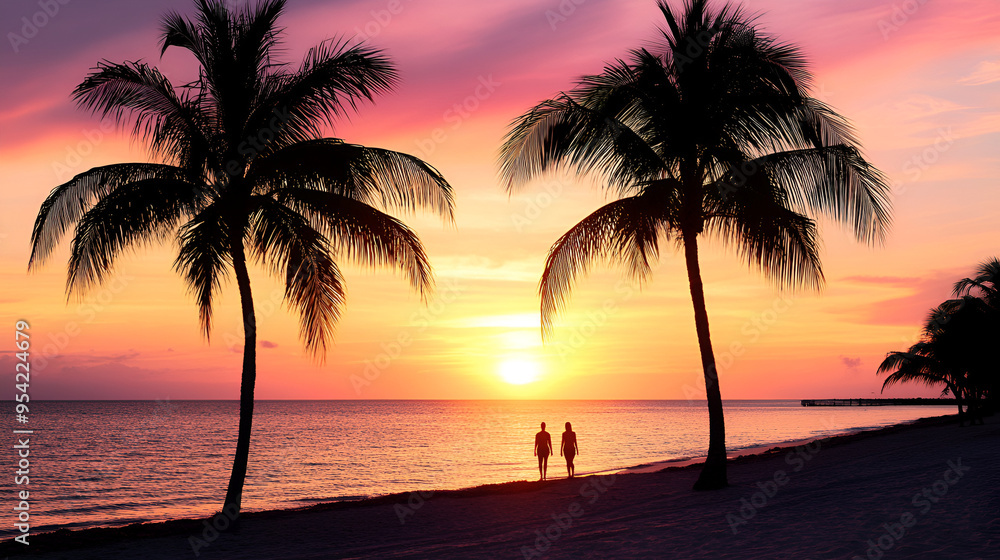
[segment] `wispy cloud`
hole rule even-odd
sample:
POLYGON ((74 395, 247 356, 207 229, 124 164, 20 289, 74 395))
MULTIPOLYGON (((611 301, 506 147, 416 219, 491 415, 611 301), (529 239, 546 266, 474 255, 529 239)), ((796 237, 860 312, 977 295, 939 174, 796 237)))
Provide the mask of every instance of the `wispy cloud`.
POLYGON ((842 278, 842 281, 858 283, 871 284, 909 285, 919 283, 922 279, 915 277, 881 276, 855 275, 842 278))
POLYGON ((1000 59, 993 61, 983 61, 979 63, 974 71, 966 76, 960 79, 960 83, 973 86, 994 83, 1000 81, 1000 59))

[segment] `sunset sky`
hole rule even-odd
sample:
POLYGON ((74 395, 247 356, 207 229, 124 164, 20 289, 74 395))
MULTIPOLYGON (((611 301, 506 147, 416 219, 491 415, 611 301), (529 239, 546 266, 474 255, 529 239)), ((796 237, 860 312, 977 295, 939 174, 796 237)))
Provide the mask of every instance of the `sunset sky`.
MULTIPOLYGON (((283 286, 259 269, 252 275, 259 329, 257 399, 449 398, 700 398, 704 391, 686 276, 681 255, 665 252, 650 282, 640 288, 624 280, 621 270, 600 266, 578 284, 550 342, 540 339, 537 287, 546 251, 556 238, 606 200, 594 183, 553 175, 509 196, 499 184, 495 159, 508 123, 532 105, 571 87, 575 79, 654 39, 661 17, 653 0, 357 1, 289 0, 283 59, 297 64, 308 48, 329 37, 363 37, 393 58, 403 78, 400 86, 328 132, 347 141, 413 153, 437 167, 455 188, 457 207, 453 226, 427 215, 400 216, 417 230, 435 267, 437 290, 426 305, 392 271, 345 266, 349 301, 324 364, 310 360, 299 340, 297 318, 281 304, 283 286)), ((742 3, 766 31, 799 46, 812 63, 816 95, 854 122, 866 154, 894 183, 894 226, 884 247, 861 246, 837 224, 821 222, 826 286, 822 292, 780 292, 715 242, 702 244, 702 268, 723 399, 877 397, 882 381, 874 372, 886 352, 913 344, 928 308, 949 297, 951 285, 1000 249, 1000 16, 994 0, 820 1, 754 0, 742 3)), ((170 242, 122 258, 114 281, 80 300, 64 295, 68 238, 41 271, 27 275, 31 224, 50 189, 92 166, 149 159, 142 146, 74 105, 69 94, 99 60, 155 62, 178 85, 194 76, 193 58, 176 48, 159 58, 159 18, 170 9, 192 14, 192 1, 71 0, 50 17, 36 0, 8 0, 0 5, 2 28, 0 104, 0 279, 0 305, 11 339, 17 318, 32 324, 32 399, 237 399, 243 343, 235 282, 225 286, 210 344, 200 334, 197 307, 172 265, 177 246, 170 242)), ((901 387, 890 396, 937 396, 937 389, 901 387)), ((13 371, 10 344, 0 356, 5 371, 13 371)), ((5 383, 0 396, 10 399, 13 383, 5 383)))

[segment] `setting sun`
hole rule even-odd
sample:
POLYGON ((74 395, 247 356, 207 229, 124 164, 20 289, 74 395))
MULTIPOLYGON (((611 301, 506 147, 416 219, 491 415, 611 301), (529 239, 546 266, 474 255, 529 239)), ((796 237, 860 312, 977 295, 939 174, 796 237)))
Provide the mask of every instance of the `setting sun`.
POLYGON ((515 385, 524 385, 535 381, 538 379, 540 371, 538 364, 532 361, 523 359, 508 359, 500 364, 499 369, 500 376, 505 382, 515 385))

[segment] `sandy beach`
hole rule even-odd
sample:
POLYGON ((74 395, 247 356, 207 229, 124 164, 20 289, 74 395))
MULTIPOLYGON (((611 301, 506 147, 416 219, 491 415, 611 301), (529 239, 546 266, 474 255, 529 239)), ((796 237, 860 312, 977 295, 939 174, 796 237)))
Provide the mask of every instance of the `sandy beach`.
POLYGON ((13 558, 80 559, 166 559, 187 558, 228 559, 387 558, 523 558, 1000 558, 1000 426, 994 416, 983 426, 959 428, 950 418, 929 419, 913 424, 814 441, 805 445, 737 458, 730 463, 730 488, 711 492, 692 492, 697 466, 533 482, 515 482, 454 491, 401 494, 360 502, 325 504, 307 509, 244 514, 238 529, 211 530, 203 520, 182 520, 167 523, 32 536, 29 555, 22 545, 6 542, 1 553, 13 558))

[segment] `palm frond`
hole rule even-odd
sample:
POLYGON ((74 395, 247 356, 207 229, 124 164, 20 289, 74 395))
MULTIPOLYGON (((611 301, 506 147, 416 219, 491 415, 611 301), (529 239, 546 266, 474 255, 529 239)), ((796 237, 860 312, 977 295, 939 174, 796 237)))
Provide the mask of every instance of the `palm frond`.
POLYGON ((183 48, 192 53, 203 67, 210 65, 210 55, 195 24, 175 11, 169 11, 163 18, 161 24, 162 29, 160 42, 161 48, 161 56, 172 46, 183 48))
POLYGON ((891 223, 890 189, 884 174, 864 160, 855 148, 845 145, 818 147, 775 153, 741 164, 744 169, 755 170, 748 174, 740 173, 731 180, 737 191, 743 184, 751 186, 759 182, 773 183, 784 191, 794 209, 829 216, 850 228, 858 240, 869 243, 881 243, 885 238, 891 223))
POLYGON ((280 188, 287 186, 307 186, 342 195, 388 211, 395 209, 410 211, 420 208, 428 208, 449 220, 453 219, 454 201, 451 187, 439 171, 417 157, 399 152, 344 143, 334 139, 321 139, 297 143, 254 160, 246 175, 258 185, 258 190, 280 188))
POLYGON ((198 0, 198 8, 197 18, 199 35, 205 46, 205 50, 210 56, 202 64, 202 68, 208 77, 208 83, 214 88, 227 87, 225 76, 235 70, 234 64, 236 61, 234 51, 234 27, 230 9, 224 0, 198 0))
POLYGON ((606 113, 586 107, 569 95, 563 95, 556 99, 543 102, 515 121, 506 135, 500 156, 502 178, 509 192, 541 174, 566 164, 581 174, 598 173, 606 180, 609 189, 619 194, 637 193, 637 184, 661 178, 664 170, 664 163, 639 134, 620 120, 614 112, 606 113))
POLYGON ((877 373, 890 373, 883 382, 882 391, 900 383, 918 383, 928 386, 933 386, 942 384, 954 391, 956 386, 951 369, 934 355, 934 347, 932 343, 923 342, 915 345, 905 352, 890 352, 879 366, 877 373))
POLYGON ((727 5, 715 12, 703 2, 693 2, 687 5, 683 17, 678 17, 668 5, 660 2, 668 26, 661 30, 662 40, 654 50, 656 55, 636 56, 633 65, 647 69, 665 68, 667 77, 659 83, 671 83, 678 89, 682 107, 672 107, 665 112, 677 123, 677 131, 704 137, 696 142, 710 150, 716 138, 721 135, 757 154, 803 147, 807 145, 856 144, 850 125, 826 105, 808 96, 812 78, 807 68, 805 58, 799 49, 760 32, 754 25, 756 17, 745 15, 741 9, 727 5))
POLYGON ((176 228, 183 217, 194 213, 202 203, 205 192, 202 186, 175 179, 151 178, 124 184, 102 197, 78 221, 71 249, 67 283, 67 293, 84 290, 101 282, 113 268, 115 260, 125 249, 160 239, 176 228))
POLYGON ((204 337, 209 340, 212 322, 214 295, 218 292, 232 264, 229 225, 225 218, 224 204, 216 201, 203 209, 189 221, 182 226, 178 234, 180 249, 173 268, 182 274, 199 307, 199 319, 204 337))
POLYGON ((285 297, 300 313, 300 335, 307 349, 320 361, 324 358, 327 346, 333 339, 333 333, 346 299, 343 278, 331 255, 331 248, 327 239, 300 214, 269 198, 259 197, 259 209, 251 218, 251 244, 255 257, 276 272, 283 273, 285 280, 285 297))
POLYGON ((813 220, 790 209, 782 189, 762 180, 750 182, 724 196, 722 189, 708 188, 705 192, 714 199, 708 203, 705 231, 727 245, 732 246, 747 263, 760 269, 766 277, 782 286, 820 288, 824 280, 820 260, 816 225, 813 220))
POLYGON ((415 233, 398 220, 362 202, 334 193, 302 188, 288 187, 277 191, 273 194, 278 201, 306 217, 312 225, 326 236, 334 253, 366 266, 395 268, 403 274, 422 298, 426 298, 433 285, 431 268, 423 247, 415 233))
POLYGON ((271 54, 279 46, 281 29, 276 27, 278 17, 283 13, 287 0, 262 0, 252 7, 248 6, 237 22, 238 31, 235 42, 235 55, 237 60, 245 61, 248 68, 252 67, 252 73, 256 76, 264 76, 271 63, 271 54))
POLYGON ((545 337, 551 333, 553 317, 565 307, 569 293, 577 278, 587 273, 592 263, 602 260, 624 265, 629 276, 640 282, 646 279, 650 271, 650 263, 658 259, 660 238, 676 234, 663 214, 667 210, 660 204, 651 204, 652 194, 619 199, 600 208, 573 227, 550 248, 540 283, 542 332, 545 337))
POLYGON ((976 292, 987 301, 995 305, 1000 297, 1000 260, 994 257, 985 261, 978 266, 976 276, 972 278, 963 278, 955 283, 953 293, 957 296, 968 296, 976 292))
POLYGON ((204 132, 207 117, 200 111, 200 100, 179 95, 164 75, 156 68, 140 62, 128 62, 121 64, 101 62, 74 91, 73 96, 79 106, 103 117, 111 117, 121 125, 128 118, 134 118, 133 136, 147 141, 153 152, 171 160, 197 174, 207 162, 209 155, 209 140, 204 132))
POLYGON ((264 94, 256 109, 248 118, 247 131, 271 129, 276 135, 268 150, 273 150, 301 141, 315 139, 320 136, 319 124, 324 122, 333 127, 336 118, 346 115, 348 109, 355 110, 360 101, 373 100, 376 95, 390 91, 398 81, 398 74, 390 60, 382 51, 362 44, 353 45, 344 40, 332 39, 309 50, 299 70, 294 73, 276 73, 263 83, 264 94), (271 122, 276 115, 280 116, 280 124, 271 127, 271 122))
POLYGON ((30 271, 39 266, 45 261, 69 227, 76 223, 95 203, 122 186, 150 179, 159 179, 175 181, 183 180, 186 176, 185 170, 170 165, 139 163, 129 163, 96 167, 75 176, 69 181, 54 188, 42 204, 34 225, 31 238, 32 249, 28 267, 30 271))

